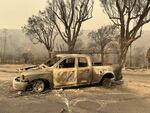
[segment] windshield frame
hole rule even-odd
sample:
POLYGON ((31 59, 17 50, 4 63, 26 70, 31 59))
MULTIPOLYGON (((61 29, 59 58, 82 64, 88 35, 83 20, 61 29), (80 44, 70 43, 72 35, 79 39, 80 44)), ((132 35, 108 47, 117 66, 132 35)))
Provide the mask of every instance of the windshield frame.
POLYGON ((54 64, 56 64, 63 58, 56 56, 54 57, 53 57, 47 60, 44 64, 45 65, 49 67, 52 67, 56 65, 54 64), (50 65, 48 65, 48 62, 51 62, 49 61, 53 61, 55 62, 50 65), (54 61, 55 59, 57 61, 54 61))

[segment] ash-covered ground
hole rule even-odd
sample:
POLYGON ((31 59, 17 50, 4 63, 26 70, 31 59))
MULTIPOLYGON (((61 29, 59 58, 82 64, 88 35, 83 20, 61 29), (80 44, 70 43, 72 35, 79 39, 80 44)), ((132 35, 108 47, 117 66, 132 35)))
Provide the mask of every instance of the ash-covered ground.
POLYGON ((131 71, 133 70, 128 70, 124 72, 124 84, 119 86, 113 86, 109 90, 99 86, 83 87, 65 89, 63 90, 61 89, 49 91, 49 90, 46 91, 42 94, 36 94, 32 92, 26 92, 22 93, 14 91, 12 88, 12 80, 17 74, 15 70, 15 69, 24 66, 22 65, 0 65, 0 113, 150 113, 150 71, 144 70, 139 70, 131 71))

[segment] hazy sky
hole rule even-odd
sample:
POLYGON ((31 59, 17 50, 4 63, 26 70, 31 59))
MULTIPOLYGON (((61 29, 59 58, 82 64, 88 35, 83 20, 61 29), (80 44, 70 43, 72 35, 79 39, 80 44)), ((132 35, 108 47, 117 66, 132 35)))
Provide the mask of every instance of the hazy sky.
MULTIPOLYGON (((3 28, 15 29, 19 29, 25 24, 26 24, 28 17, 29 17, 33 14, 37 14, 38 11, 44 9, 46 6, 46 1, 48 0, 0 0, 0 29, 3 28)), ((85 22, 82 27, 84 29, 94 29, 98 28, 103 25, 106 25, 110 23, 110 21, 106 15, 106 13, 105 15, 100 7, 100 5, 99 0, 95 0, 94 10, 93 14, 93 18, 92 19, 85 22)), ((147 24, 144 28, 144 30, 150 30, 150 24, 147 24)))

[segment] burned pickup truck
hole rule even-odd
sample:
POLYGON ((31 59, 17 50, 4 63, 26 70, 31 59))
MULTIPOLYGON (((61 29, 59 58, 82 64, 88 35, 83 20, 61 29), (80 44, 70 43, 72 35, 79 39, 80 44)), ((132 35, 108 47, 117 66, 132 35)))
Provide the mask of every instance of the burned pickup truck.
POLYGON ((39 93, 45 90, 46 87, 49 87, 51 89, 56 88, 60 88, 76 86, 85 85, 97 84, 102 85, 106 87, 108 87, 111 85, 112 81, 115 77, 113 70, 111 66, 108 66, 94 65, 91 60, 90 56, 81 54, 60 54, 58 55, 57 55, 53 58, 49 60, 44 64, 42 64, 38 66, 33 66, 22 69, 19 76, 15 77, 13 81, 13 88, 16 90, 27 90, 28 88, 32 88, 32 90, 39 93))

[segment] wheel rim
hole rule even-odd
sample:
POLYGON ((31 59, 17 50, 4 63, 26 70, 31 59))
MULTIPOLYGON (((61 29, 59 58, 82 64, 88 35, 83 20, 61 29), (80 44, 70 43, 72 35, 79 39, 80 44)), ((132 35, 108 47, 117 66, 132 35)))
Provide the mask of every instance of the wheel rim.
POLYGON ((33 89, 34 91, 39 93, 43 91, 45 87, 44 82, 40 80, 36 81, 33 85, 33 89))

